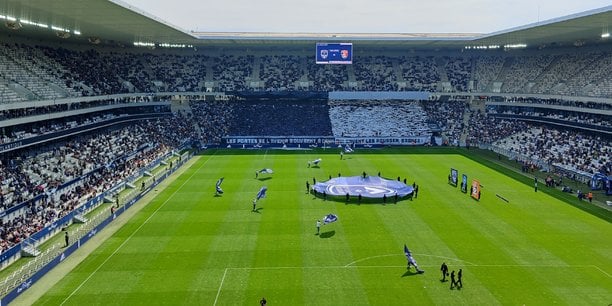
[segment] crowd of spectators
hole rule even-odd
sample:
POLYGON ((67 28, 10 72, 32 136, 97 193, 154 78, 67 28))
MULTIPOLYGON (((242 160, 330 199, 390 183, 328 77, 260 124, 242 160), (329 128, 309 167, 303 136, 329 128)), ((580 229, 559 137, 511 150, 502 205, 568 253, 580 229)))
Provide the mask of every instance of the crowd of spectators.
POLYGON ((468 92, 469 82, 471 78, 472 70, 472 62, 470 58, 462 57, 451 57, 445 56, 444 59, 446 63, 444 67, 449 81, 454 91, 465 92, 468 92))
POLYGON ((266 55, 261 57, 259 67, 259 79, 263 80, 264 84, 263 88, 267 91, 279 91, 296 90, 296 83, 302 76, 304 72, 302 68, 303 59, 298 56, 291 55, 275 56, 266 55))
POLYGON ((440 78, 434 57, 432 56, 423 57, 417 56, 409 57, 403 56, 398 59, 399 66, 405 85, 402 89, 409 91, 422 91, 433 92, 437 90, 437 85, 441 79, 440 78))
POLYGON ((4 219, 0 227, 0 245, 5 249, 15 244, 73 210, 83 203, 115 185, 151 162, 197 137, 192 127, 193 121, 188 119, 185 114, 177 113, 175 117, 141 121, 133 125, 122 125, 87 135, 83 135, 64 142, 41 148, 25 151, 18 157, 3 161, 0 165, 0 209, 4 210, 44 194, 44 200, 30 204, 26 213, 13 219, 4 219), (65 185, 84 175, 86 178, 67 186, 65 185))
POLYGON ((578 108, 583 108, 610 111, 612 110, 612 104, 603 102, 595 102, 589 101, 587 102, 570 100, 564 99, 546 98, 524 97, 525 98, 513 97, 512 98, 504 99, 503 102, 516 103, 526 103, 531 104, 535 106, 542 105, 548 105, 569 107, 578 108))
MULTIPOLYGON (((545 164, 555 166, 576 173, 582 173, 589 175, 600 171, 611 176, 612 148, 609 136, 602 134, 591 134, 577 130, 519 121, 498 118, 494 116, 495 112, 489 114, 478 111, 472 114, 468 127, 467 144, 472 145, 493 145, 528 160, 535 161, 545 164)), ((582 117, 582 119, 595 125, 610 126, 610 122, 604 118, 594 117, 582 117)), ((559 114, 549 114, 557 119, 574 120, 576 115, 567 117, 559 114)), ((586 113, 579 116, 591 116, 586 113)))
POLYGON ((470 115, 469 122, 467 126, 467 131, 466 144, 470 146, 489 145, 496 141, 507 137, 525 130, 529 127, 528 123, 518 125, 516 120, 511 120, 499 119, 492 116, 489 116, 484 112, 480 110, 474 110, 470 115))
POLYGON ((333 136, 338 137, 399 137, 422 136, 431 136, 431 132, 427 122, 428 118, 426 113, 418 103, 414 101, 378 101, 374 100, 368 101, 338 100, 340 101, 330 101, 329 117, 331 121, 333 136))
POLYGON ((606 127, 612 127, 612 122, 609 115, 604 115, 597 113, 596 114, 590 113, 582 113, 553 109, 538 109, 518 107, 499 107, 495 108, 491 108, 487 111, 492 114, 516 115, 528 117, 533 117, 542 120, 542 118, 554 119, 567 122, 569 124, 573 124, 588 125, 606 127))
POLYGON ((447 145, 459 145, 460 140, 465 127, 463 120, 464 113, 467 108, 467 103, 464 101, 422 101, 421 105, 423 109, 427 114, 427 123, 431 125, 436 125, 441 129, 441 133, 447 145))
POLYGON ((501 76, 503 84, 500 92, 515 93, 523 93, 530 92, 530 84, 535 84, 536 78, 550 65, 554 58, 554 56, 546 54, 541 55, 511 57, 509 67, 507 70, 509 72, 501 76))
POLYGON ((355 59, 353 63, 356 80, 361 84, 356 88, 360 90, 377 91, 397 91, 398 88, 397 83, 397 75, 393 67, 392 58, 383 56, 365 56, 355 59))
POLYGON ((230 132, 230 123, 238 121, 235 117, 231 105, 229 101, 190 101, 190 106, 193 116, 193 120, 198 129, 197 134, 198 132, 202 143, 209 144, 222 142, 223 137, 228 136, 230 132))
POLYGON ((577 173, 583 173, 590 175, 601 171, 607 175, 612 174, 612 146, 609 141, 601 136, 596 136, 574 131, 558 129, 550 126, 539 126, 531 128, 497 141, 493 144, 523 156, 527 156, 533 160, 539 160, 551 165, 573 171, 577 173))
POLYGON ((331 136, 331 125, 329 113, 329 107, 326 100, 305 100, 277 101, 273 100, 263 101, 251 101, 245 100, 238 103, 227 103, 230 109, 231 117, 228 123, 228 134, 231 136, 256 136, 260 135, 271 136, 331 136))
POLYGON ((205 54, 192 51, 165 53, 157 51, 141 52, 134 50, 111 51, 100 49, 79 50, 5 43, 0 46, 0 72, 7 77, 0 81, 0 94, 4 103, 32 99, 51 99, 69 96, 113 94, 132 92, 186 92, 203 91, 212 86, 212 90, 229 91, 261 90, 268 91, 302 90, 327 91, 347 90, 384 91, 412 90, 462 92, 470 91, 555 94, 612 97, 612 82, 609 73, 612 63, 610 52, 598 51, 585 52, 569 51, 557 54, 532 52, 500 55, 479 53, 452 55, 371 55, 355 56, 353 65, 316 65, 308 55, 244 55, 230 52, 222 55, 205 54), (34 97, 21 97, 9 84, 19 84, 32 93, 34 97))

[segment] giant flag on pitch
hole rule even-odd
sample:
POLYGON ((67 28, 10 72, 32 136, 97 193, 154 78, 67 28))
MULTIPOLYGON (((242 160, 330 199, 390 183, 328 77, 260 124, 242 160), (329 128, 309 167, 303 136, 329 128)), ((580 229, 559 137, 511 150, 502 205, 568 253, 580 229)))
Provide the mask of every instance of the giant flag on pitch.
POLYGON ((322 219, 324 220, 324 224, 328 224, 334 222, 338 220, 338 217, 334 214, 328 214, 322 219))
POLYGON ((216 192, 220 194, 223 194, 223 189, 222 191, 221 185, 224 179, 223 177, 219 179, 216 184, 216 192))
POLYGON ((256 199, 257 200, 262 199, 260 198, 265 198, 267 190, 267 188, 268 187, 265 186, 261 187, 261 188, 257 194, 256 199))

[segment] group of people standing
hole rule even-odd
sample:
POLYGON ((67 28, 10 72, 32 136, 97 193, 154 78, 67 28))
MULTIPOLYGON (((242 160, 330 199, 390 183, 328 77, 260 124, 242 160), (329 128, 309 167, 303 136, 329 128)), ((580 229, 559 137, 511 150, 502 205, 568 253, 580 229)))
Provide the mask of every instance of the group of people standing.
MULTIPOLYGON (((451 271, 450 276, 451 283, 450 285, 450 289, 455 289, 453 288, 461 289, 463 285, 462 282, 462 269, 459 269, 456 275, 454 270, 451 271)), ((443 262, 440 269, 442 273, 442 282, 446 282, 446 277, 449 276, 448 269, 449 271, 449 269, 445 262, 443 262)))

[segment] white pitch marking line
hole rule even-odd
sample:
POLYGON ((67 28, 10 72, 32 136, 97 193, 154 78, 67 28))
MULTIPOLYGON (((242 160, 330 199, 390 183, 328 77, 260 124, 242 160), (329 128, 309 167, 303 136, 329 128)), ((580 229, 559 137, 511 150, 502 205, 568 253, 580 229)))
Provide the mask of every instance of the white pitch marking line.
MULTIPOLYGON (((289 266, 267 267, 229 267, 225 270, 272 270, 295 269, 334 269, 357 268, 402 268, 406 265, 353 265, 352 264, 341 266, 289 266)), ((477 264, 469 263, 471 267, 491 268, 498 267, 508 267, 541 268, 595 268, 605 275, 612 278, 612 275, 606 272, 596 265, 559 265, 515 264, 477 264)), ((436 267, 439 265, 418 265, 424 267, 436 267)), ((391 256, 389 255, 382 255, 376 257, 391 256)))
POLYGON ((174 193, 173 192, 169 198, 163 203, 127 238, 124 242, 120 244, 114 252, 110 255, 76 288, 73 291, 69 296, 64 299, 60 305, 64 305, 88 280, 92 278, 95 273, 100 270, 103 265, 110 260, 110 258, 114 256, 138 231, 169 201, 187 182, 189 182, 192 177, 212 158, 213 154, 177 189, 174 193))
MULTIPOLYGON (((347 267, 352 266, 353 264, 375 258, 385 257, 394 256, 404 256, 403 254, 399 254, 395 253, 396 254, 391 254, 372 256, 368 257, 357 260, 350 263, 344 266, 347 267)), ((422 254, 414 253, 414 255, 424 256, 429 257, 443 258, 443 259, 460 261, 473 266, 477 266, 478 265, 467 261, 456 258, 447 257, 428 254, 422 254)))
POLYGON ((228 270, 229 269, 231 268, 226 268, 224 271, 224 273, 219 286, 216 297, 215 298, 213 306, 215 306, 217 303, 224 281, 225 278, 228 270))

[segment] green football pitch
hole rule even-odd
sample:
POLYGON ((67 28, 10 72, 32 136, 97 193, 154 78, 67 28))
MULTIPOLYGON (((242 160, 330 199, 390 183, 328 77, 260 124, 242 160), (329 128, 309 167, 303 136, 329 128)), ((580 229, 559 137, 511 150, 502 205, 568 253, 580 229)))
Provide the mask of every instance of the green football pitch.
POLYGON ((313 153, 283 154, 262 150, 256 153, 243 155, 220 152, 203 155, 114 234, 46 292, 36 303, 40 305, 257 305, 263 296, 272 305, 551 305, 609 305, 612 301, 612 226, 609 222, 513 179, 459 154, 347 154, 343 161, 338 154, 313 153), (342 199, 325 201, 306 192, 306 181, 325 181, 328 177, 360 175, 363 171, 395 179, 399 176, 419 185, 418 198, 402 199, 396 204, 357 204, 353 198, 348 204, 342 199), (482 198, 478 202, 446 182, 451 167, 482 184, 482 198), (451 271, 463 270, 463 287, 450 290, 450 281, 442 282, 440 268, 444 261, 451 271), (406 243, 424 274, 407 269, 403 249, 406 243), (316 220, 330 213, 337 214, 339 221, 321 227, 321 235, 316 235, 316 220), (252 212, 252 201, 261 186, 268 186, 267 197, 259 201, 257 212, 252 212), (223 196, 215 196, 215 181, 224 176, 223 196), (273 174, 255 178, 255 169, 272 168, 273 174), (307 161, 322 157, 320 168, 307 168, 307 161))

